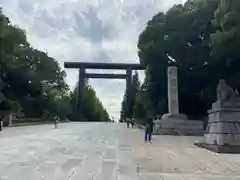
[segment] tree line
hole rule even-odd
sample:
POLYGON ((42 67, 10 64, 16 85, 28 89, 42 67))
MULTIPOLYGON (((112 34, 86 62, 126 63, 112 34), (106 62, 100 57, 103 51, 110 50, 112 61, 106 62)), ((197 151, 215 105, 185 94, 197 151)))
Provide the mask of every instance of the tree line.
MULTIPOLYGON (((2 93, 0 99, 2 99, 0 105, 0 110, 10 110, 14 112, 18 112, 18 115, 29 118, 38 118, 42 120, 49 120, 54 116, 60 116, 61 119, 71 119, 75 110, 77 98, 77 92, 76 88, 71 91, 65 81, 66 73, 61 68, 59 64, 55 59, 51 57, 45 52, 33 48, 27 40, 26 33, 25 31, 17 26, 12 24, 7 16, 4 15, 2 9, 0 9, 0 89, 2 93)), ((85 120, 89 120, 109 121, 109 116, 107 112, 104 108, 101 102, 97 97, 95 92, 90 85, 87 85, 84 90, 85 91, 84 100, 85 105, 84 114, 85 120)))
POLYGON ((134 108, 132 112, 133 117, 141 119, 157 114, 163 114, 168 112, 167 89, 167 67, 173 65, 178 66, 179 82, 179 98, 180 112, 187 114, 190 119, 203 119, 207 114, 207 110, 211 108, 211 104, 216 100, 216 94, 215 90, 219 79, 224 78, 233 88, 240 89, 240 53, 239 49, 240 45, 240 0, 188 0, 186 3, 172 6, 166 13, 160 12, 147 22, 146 27, 139 36, 138 45, 138 54, 140 62, 146 67, 146 76, 144 81, 135 96, 134 108))

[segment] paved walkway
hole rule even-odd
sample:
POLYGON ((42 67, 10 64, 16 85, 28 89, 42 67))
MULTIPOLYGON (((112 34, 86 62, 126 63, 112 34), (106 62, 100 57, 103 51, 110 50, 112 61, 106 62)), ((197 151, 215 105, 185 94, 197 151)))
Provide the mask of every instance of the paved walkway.
POLYGON ((224 155, 216 154, 200 148, 193 146, 193 142, 202 139, 198 137, 155 136, 152 144, 147 144, 143 142, 143 135, 141 131, 136 129, 127 129, 123 124, 87 123, 72 123, 68 124, 61 124, 59 128, 55 129, 50 125, 9 128, 0 133, 0 180, 240 180, 240 155, 224 155))

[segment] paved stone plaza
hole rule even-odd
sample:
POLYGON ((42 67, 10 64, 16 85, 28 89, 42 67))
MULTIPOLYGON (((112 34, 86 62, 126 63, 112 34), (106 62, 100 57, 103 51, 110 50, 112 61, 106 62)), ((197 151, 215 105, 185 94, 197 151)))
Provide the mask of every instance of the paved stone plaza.
POLYGON ((0 179, 3 180, 240 180, 240 155, 235 155, 217 154, 194 146, 192 142, 201 140, 201 137, 155 136, 152 144, 145 144, 142 140, 143 134, 140 130, 134 129, 127 129, 124 124, 84 123, 70 123, 68 124, 61 124, 58 129, 54 129, 52 125, 48 125, 21 127, 4 129, 0 134, 0 179))

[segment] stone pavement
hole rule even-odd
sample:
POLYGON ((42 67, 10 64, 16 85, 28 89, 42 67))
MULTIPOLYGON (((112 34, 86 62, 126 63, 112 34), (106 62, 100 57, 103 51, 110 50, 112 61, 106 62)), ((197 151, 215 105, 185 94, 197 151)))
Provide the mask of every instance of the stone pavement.
POLYGON ((0 180, 240 180, 240 155, 234 155, 216 154, 206 150, 194 146, 192 142, 202 140, 198 137, 154 136, 152 144, 143 143, 143 132, 136 129, 127 129, 125 125, 121 124, 95 123, 70 123, 68 124, 60 124, 59 129, 54 129, 52 125, 48 125, 8 128, 0 133, 0 180))

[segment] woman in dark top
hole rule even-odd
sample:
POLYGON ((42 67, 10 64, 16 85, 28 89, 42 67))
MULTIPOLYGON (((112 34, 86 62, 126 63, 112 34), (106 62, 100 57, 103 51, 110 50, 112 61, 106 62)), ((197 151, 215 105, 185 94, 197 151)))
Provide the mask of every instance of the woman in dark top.
POLYGON ((146 141, 151 142, 152 142, 152 138, 153 128, 154 124, 152 118, 148 118, 147 123, 145 127, 145 142, 148 142, 146 141))

